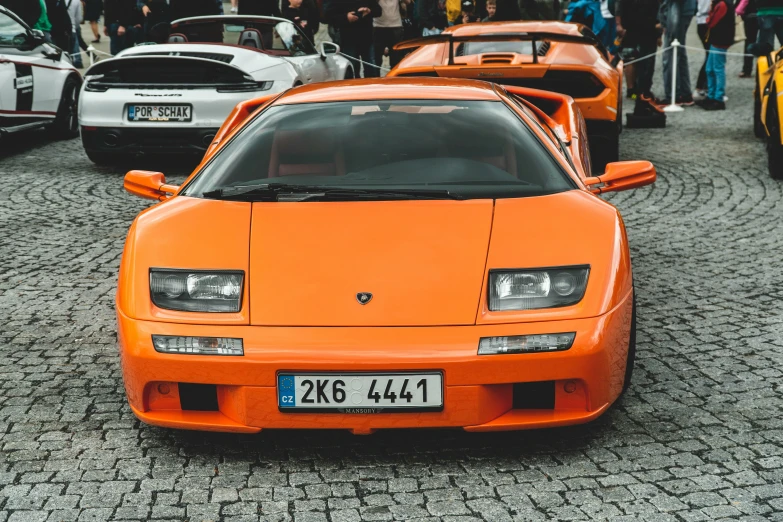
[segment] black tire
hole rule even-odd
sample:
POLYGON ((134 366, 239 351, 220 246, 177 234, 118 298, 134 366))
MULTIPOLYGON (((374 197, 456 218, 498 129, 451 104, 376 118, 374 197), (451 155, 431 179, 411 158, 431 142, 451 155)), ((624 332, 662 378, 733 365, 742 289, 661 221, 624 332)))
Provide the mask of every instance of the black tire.
POLYGON ((603 173, 607 164, 618 161, 619 159, 619 127, 614 127, 608 134, 591 136, 589 140, 592 163, 592 167, 595 175, 603 173))
POLYGON ((758 71, 756 71, 756 89, 754 89, 754 107, 753 122, 754 134, 756 137, 761 139, 766 138, 766 131, 761 119, 761 110, 762 106, 761 95, 759 84, 758 71))
POLYGON ((632 308, 632 314, 627 359, 623 386, 621 394, 622 396, 630 386, 632 380, 632 376, 635 364, 636 344, 636 294, 634 289, 632 308))
POLYGON ((776 104, 777 96, 776 89, 773 84, 769 97, 768 109, 766 119, 767 127, 769 134, 767 140, 768 168, 770 176, 774 179, 779 180, 783 180, 783 145, 781 142, 781 129, 780 116, 777 110, 776 104))
POLYGON ((76 137, 79 133, 78 118, 78 108, 79 92, 81 83, 75 76, 71 76, 66 79, 64 84, 60 102, 54 122, 49 128, 53 137, 57 139, 68 139, 76 137))
POLYGON ((344 78, 346 80, 354 79, 355 77, 353 69, 349 66, 347 70, 346 71, 344 78))

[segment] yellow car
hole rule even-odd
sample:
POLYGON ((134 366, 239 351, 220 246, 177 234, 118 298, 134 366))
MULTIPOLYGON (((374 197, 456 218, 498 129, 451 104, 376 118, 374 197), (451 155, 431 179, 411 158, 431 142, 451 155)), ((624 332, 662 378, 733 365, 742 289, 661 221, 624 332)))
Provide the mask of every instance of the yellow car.
POLYGON ((767 145, 769 173, 773 179, 783 180, 783 142, 781 116, 783 112, 783 98, 779 97, 783 90, 783 48, 775 52, 770 44, 751 44, 748 49, 758 57, 757 62, 756 85, 754 91, 754 132, 757 137, 766 139, 767 145))

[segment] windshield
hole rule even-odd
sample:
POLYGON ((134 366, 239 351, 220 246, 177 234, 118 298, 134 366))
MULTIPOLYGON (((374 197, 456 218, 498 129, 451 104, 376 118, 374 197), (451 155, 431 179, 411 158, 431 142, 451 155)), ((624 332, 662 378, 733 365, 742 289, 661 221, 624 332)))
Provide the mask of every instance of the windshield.
POLYGON ((24 27, 9 16, 8 16, 0 12, 0 46, 7 47, 17 47, 23 45, 26 40, 26 34, 27 32, 24 27))
POLYGON ((544 146, 510 108, 498 101, 359 101, 272 106, 252 122, 225 147, 217 155, 185 189, 182 194, 201 197, 206 193, 233 187, 294 185, 328 189, 357 189, 448 191, 451 198, 495 198, 543 195, 572 189, 575 185, 544 146))
POLYGON ((263 50, 269 54, 285 56, 299 56, 316 53, 312 44, 297 28, 293 23, 273 20, 232 18, 227 20, 215 19, 182 22, 171 28, 167 38, 178 37, 189 43, 218 43, 243 46, 263 50))

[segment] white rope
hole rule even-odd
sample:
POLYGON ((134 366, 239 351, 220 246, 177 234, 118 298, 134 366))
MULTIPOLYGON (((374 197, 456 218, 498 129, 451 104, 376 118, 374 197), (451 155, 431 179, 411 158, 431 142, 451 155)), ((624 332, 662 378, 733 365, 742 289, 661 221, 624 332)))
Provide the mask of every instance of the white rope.
MULTIPOLYGON (((379 69, 379 70, 388 72, 391 69, 389 68, 366 62, 357 58, 350 56, 342 52, 339 53, 339 54, 350 60, 361 63, 366 66, 370 66, 379 69)), ((355 75, 358 74, 359 71, 355 71, 355 75)))
POLYGON ((622 63, 625 65, 631 65, 656 56, 661 55, 666 51, 672 49, 671 45, 670 47, 658 50, 654 53, 622 63))
POLYGON ((710 49, 707 49, 696 47, 682 45, 680 46, 684 48, 707 53, 718 53, 723 54, 729 56, 752 57, 755 55, 745 53, 731 52, 727 51, 727 50, 723 52, 710 49))

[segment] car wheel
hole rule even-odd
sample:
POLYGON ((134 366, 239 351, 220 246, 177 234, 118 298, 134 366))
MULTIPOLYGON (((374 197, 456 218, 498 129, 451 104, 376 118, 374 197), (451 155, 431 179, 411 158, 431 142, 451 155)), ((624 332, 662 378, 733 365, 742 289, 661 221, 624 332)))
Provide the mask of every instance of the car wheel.
POLYGON ((354 73, 352 68, 350 67, 347 68, 344 78, 346 80, 354 79, 354 73))
POLYGON ((594 172, 601 173, 605 170, 606 164, 618 161, 619 157, 619 127, 614 127, 608 134, 600 135, 596 135, 588 138, 590 145, 590 149, 592 161, 592 165, 594 172))
POLYGON ((634 289, 632 309, 632 314, 627 359, 623 386, 621 394, 622 396, 630 386, 635 363, 636 345, 636 294, 634 289))
POLYGON ((78 136, 79 131, 78 122, 78 105, 80 82, 77 78, 72 76, 67 78, 64 84, 61 98, 54 122, 50 128, 52 135, 58 139, 69 139, 78 136))
POLYGON ((766 138, 766 131, 762 122, 761 115, 762 102, 761 97, 761 93, 758 86, 759 85, 758 70, 756 73, 756 89, 754 89, 754 110, 753 119, 754 135, 758 138, 766 138))
POLYGON ((769 132, 769 136, 767 140, 768 166, 769 173, 772 178, 778 180, 783 180, 783 144, 781 144, 781 126, 776 103, 777 97, 776 90, 774 84, 769 95, 768 110, 766 120, 767 128, 769 132))

